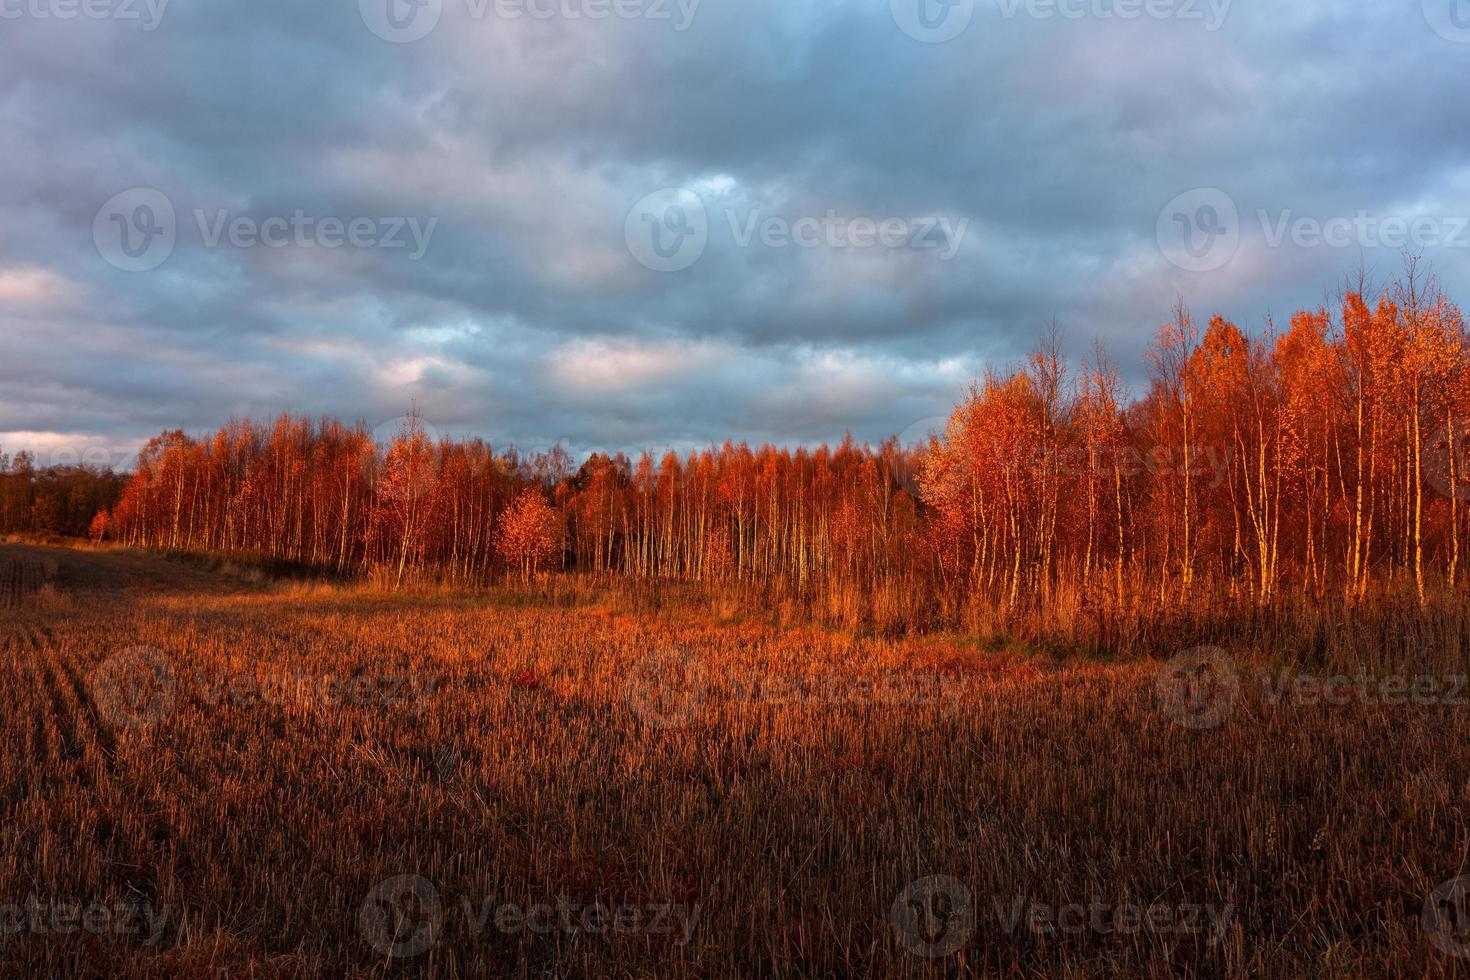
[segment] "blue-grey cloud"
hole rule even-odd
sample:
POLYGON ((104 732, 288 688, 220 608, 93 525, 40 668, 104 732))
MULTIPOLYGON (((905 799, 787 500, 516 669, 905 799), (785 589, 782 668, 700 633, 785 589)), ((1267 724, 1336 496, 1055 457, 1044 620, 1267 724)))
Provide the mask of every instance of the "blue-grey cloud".
POLYGON ((532 446, 560 439, 576 448, 693 445, 731 438, 788 442, 884 437, 946 410, 978 370, 1018 360, 1055 317, 1079 355, 1101 336, 1134 383, 1142 381, 1141 353, 1175 297, 1253 325, 1317 302, 1359 261, 1386 278, 1406 246, 1425 254, 1454 293, 1470 280, 1470 236, 1455 220, 1470 214, 1470 104, 1458 96, 1470 71, 1470 36, 1430 1, 1355 8, 1309 0, 1284 8, 1251 0, 976 0, 946 8, 930 0, 433 0, 416 9, 401 0, 111 3, 115 16, 59 18, 62 0, 0 0, 0 447, 131 445, 168 426, 204 432, 232 416, 322 412, 377 423, 417 406, 440 430, 532 446), (657 228, 631 209, 664 188, 683 188, 703 213, 696 259, 676 272, 651 269, 626 230, 657 228), (103 203, 139 187, 160 191, 174 214, 172 247, 145 272, 111 265, 94 231, 149 230, 136 208, 98 218, 103 203), (1185 223, 1205 220, 1190 192, 1223 190, 1239 244, 1182 267, 1159 239, 1161 208, 1179 197, 1185 223), (413 43, 390 43, 368 27, 388 6, 438 14, 435 28, 413 43), (930 17, 974 9, 952 40, 927 44, 906 2, 930 17), (1343 242, 1313 241, 1310 225, 1353 219, 1343 242), (1430 222, 1407 244, 1393 236, 1393 220, 1430 222), (900 237, 873 243, 888 220, 900 237))

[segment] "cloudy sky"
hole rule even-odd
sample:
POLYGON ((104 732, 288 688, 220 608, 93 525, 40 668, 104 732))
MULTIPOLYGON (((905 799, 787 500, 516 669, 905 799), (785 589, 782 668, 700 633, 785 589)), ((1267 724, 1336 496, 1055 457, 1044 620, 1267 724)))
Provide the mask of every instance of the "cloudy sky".
POLYGON ((1396 0, 1380 3, 1254 0, 13 0, 0 3, 0 449, 121 454, 166 427, 204 433, 235 415, 328 414, 378 425, 416 407, 440 432, 578 449, 700 445, 729 438, 786 443, 885 438, 943 413, 985 365, 1014 363, 1055 316, 1075 355, 1103 338, 1131 382, 1142 381, 1141 353, 1175 297, 1255 328, 1322 300, 1361 259, 1380 278, 1393 274, 1404 246, 1423 253, 1461 300, 1470 295, 1470 1, 1396 0))

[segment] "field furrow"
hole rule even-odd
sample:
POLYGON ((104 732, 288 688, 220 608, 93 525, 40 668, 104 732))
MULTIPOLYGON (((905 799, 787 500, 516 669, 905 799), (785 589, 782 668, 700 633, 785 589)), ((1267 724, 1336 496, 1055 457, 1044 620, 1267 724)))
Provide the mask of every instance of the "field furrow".
POLYGON ((21 608, 31 596, 41 591, 55 575, 54 567, 45 561, 13 558, 7 559, 0 558, 0 610, 21 608))
POLYGON ((78 778, 87 784, 92 781, 90 767, 86 766, 88 740, 82 728, 81 713, 75 694, 63 683, 57 661, 58 652, 48 644, 38 628, 30 625, 24 630, 23 639, 27 653, 35 664, 50 708, 50 723, 60 735, 60 760, 62 764, 71 767, 78 778))
POLYGON ((75 735, 85 747, 85 754, 89 757, 96 756, 102 767, 110 773, 114 771, 117 752, 117 737, 110 723, 102 718, 87 679, 84 675, 77 654, 67 654, 55 645, 55 636, 50 630, 42 628, 42 640, 51 644, 52 682, 59 688, 64 702, 74 714, 75 735))

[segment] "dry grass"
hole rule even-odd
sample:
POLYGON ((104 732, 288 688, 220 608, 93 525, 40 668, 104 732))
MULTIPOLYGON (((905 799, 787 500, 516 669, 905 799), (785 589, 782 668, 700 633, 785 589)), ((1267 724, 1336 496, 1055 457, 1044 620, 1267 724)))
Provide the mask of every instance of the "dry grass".
MULTIPOLYGON (((0 907, 36 900, 44 921, 70 903, 152 911, 157 940, 97 925, 68 932, 0 916, 0 976, 1133 976, 1470 975, 1470 961, 1441 950, 1420 920, 1427 897, 1440 883, 1470 871, 1470 707, 1456 704, 1319 703, 1273 696, 1253 675, 1275 663, 1258 652, 1233 651, 1248 677, 1218 728, 1188 729, 1158 696, 1156 664, 1043 660, 944 639, 883 639, 665 613, 629 614, 587 602, 549 606, 466 593, 395 596, 331 587, 258 585, 142 556, 0 546, 4 563, 56 563, 50 586, 66 598, 38 603, 26 589, 0 615, 0 802, 0 907), (675 907, 668 933, 638 926, 598 935, 579 920, 542 932, 494 927, 494 908, 558 903, 675 907), (972 924, 954 916, 921 935, 951 953, 931 960, 905 949, 913 919, 891 913, 910 883, 940 874, 968 890, 972 924), (391 937, 380 931, 384 880, 420 875, 440 902, 391 937), (1013 909, 1099 904, 1099 924, 1051 934, 1006 926, 1013 909), (1199 930, 1115 929, 1126 904, 1201 916, 1199 930), (390 960, 373 943, 413 939, 419 921, 438 924, 424 953, 390 960), (115 682, 153 678, 123 698, 115 682), (322 683, 357 677, 356 690, 322 683), (138 672, 164 664, 170 677, 138 672)), ((1449 677, 1459 655, 1428 645, 1415 671, 1449 677)))

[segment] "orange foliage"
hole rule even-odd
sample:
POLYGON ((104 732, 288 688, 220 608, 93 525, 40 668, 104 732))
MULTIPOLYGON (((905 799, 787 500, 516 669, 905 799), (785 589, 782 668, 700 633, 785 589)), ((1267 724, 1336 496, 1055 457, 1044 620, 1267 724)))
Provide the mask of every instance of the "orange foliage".
POLYGON ((1470 469, 1461 459, 1470 429, 1470 352, 1459 310, 1411 264, 1402 279, 1373 299, 1348 291, 1335 318, 1327 309, 1299 312, 1282 335, 1271 324, 1254 336, 1218 316, 1201 333, 1181 304, 1148 351, 1149 387, 1133 403, 1101 349, 1073 373, 1052 338, 1018 370, 988 372, 957 407, 944 434, 921 446, 841 444, 796 450, 731 443, 686 455, 592 456, 576 468, 561 449, 531 457, 495 452, 480 440, 432 442, 414 419, 387 446, 376 446, 364 428, 284 417, 270 427, 234 421, 206 440, 166 432, 147 445, 107 532, 134 545, 256 555, 349 571, 387 567, 398 581, 411 572, 480 583, 512 571, 525 578, 547 565, 605 576, 711 582, 804 600, 849 618, 858 605, 897 624, 920 625, 1059 608, 1126 610, 1200 600, 1266 604, 1285 596, 1361 601, 1371 589, 1405 589, 1422 602, 1433 589, 1458 590, 1470 469))

